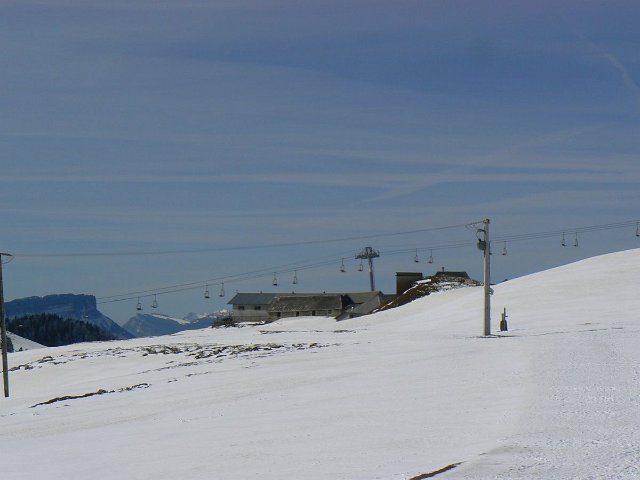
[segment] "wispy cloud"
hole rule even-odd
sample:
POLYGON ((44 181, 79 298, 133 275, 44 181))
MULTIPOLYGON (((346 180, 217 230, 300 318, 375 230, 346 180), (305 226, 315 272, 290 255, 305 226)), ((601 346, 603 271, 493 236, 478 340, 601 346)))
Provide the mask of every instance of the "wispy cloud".
POLYGON ((633 77, 628 69, 621 60, 617 56, 578 31, 574 28, 571 28, 573 34, 588 46, 589 50, 595 53, 606 61, 616 72, 619 76, 622 82, 637 104, 640 106, 640 85, 633 77))
POLYGON ((616 56, 611 53, 602 51, 602 54, 608 61, 619 73, 625 85, 630 92, 634 97, 640 107, 640 86, 636 80, 632 76, 629 71, 625 66, 616 56))

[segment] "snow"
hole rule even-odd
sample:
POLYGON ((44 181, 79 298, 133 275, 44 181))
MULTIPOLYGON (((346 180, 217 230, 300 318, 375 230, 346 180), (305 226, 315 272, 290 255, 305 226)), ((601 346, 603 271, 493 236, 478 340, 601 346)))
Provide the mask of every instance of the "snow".
POLYGON ((20 350, 20 349, 25 350, 37 349, 42 348, 47 348, 42 345, 7 331, 7 336, 10 338, 16 352, 20 350))
POLYGON ((172 336, 75 345, 10 354, 11 398, 0 400, 0 458, 6 478, 37 479, 113 479, 291 478, 318 479, 408 479, 459 463, 436 478, 500 479, 573 478, 640 479, 640 298, 637 281, 640 264, 640 249, 595 258, 495 285, 492 300, 494 330, 505 307, 510 331, 483 338, 482 286, 439 292, 396 309, 344 321, 316 317, 285 319, 269 325, 187 331, 172 336), (61 398, 100 392, 104 393, 34 405, 61 398))

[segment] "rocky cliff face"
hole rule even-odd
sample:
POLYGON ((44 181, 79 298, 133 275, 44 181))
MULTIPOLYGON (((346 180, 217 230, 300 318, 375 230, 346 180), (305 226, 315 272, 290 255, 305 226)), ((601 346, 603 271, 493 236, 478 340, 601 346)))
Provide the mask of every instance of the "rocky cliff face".
POLYGON ((98 310, 95 297, 91 295, 61 294, 55 294, 42 297, 29 297, 13 300, 5 303, 6 318, 12 318, 41 313, 47 313, 59 315, 63 318, 79 320, 95 325, 112 334, 117 338, 122 339, 134 338, 134 336, 98 310))

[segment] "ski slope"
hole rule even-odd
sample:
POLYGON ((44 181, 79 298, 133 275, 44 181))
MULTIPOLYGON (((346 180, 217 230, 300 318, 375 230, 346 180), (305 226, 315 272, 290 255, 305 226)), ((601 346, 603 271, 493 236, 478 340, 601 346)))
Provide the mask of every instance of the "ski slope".
POLYGON ((170 336, 42 349, 10 354, 11 398, 0 400, 0 456, 4 478, 37 479, 245 479, 410 479, 441 471, 436 478, 501 479, 554 478, 640 479, 640 249, 590 259, 493 286, 493 330, 506 306, 510 331, 488 338, 482 337, 482 286, 437 293, 399 308, 339 323, 329 318, 295 318, 263 326, 188 331, 170 336))

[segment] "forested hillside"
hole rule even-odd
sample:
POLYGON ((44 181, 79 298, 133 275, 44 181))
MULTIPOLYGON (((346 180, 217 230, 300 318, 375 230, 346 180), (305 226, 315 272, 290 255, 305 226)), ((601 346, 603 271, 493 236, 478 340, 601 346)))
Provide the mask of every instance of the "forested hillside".
POLYGON ((15 334, 49 347, 66 345, 74 343, 85 342, 111 340, 115 339, 114 335, 94 325, 79 320, 65 319, 57 315, 44 313, 14 318, 7 320, 7 329, 15 334))

